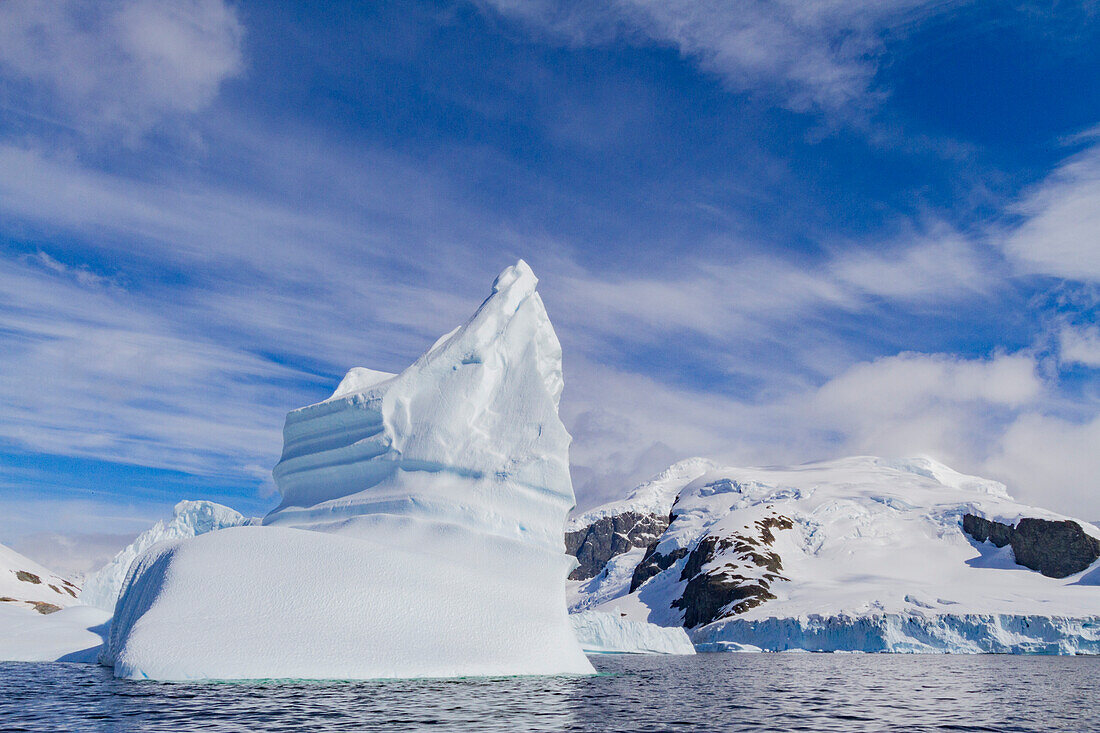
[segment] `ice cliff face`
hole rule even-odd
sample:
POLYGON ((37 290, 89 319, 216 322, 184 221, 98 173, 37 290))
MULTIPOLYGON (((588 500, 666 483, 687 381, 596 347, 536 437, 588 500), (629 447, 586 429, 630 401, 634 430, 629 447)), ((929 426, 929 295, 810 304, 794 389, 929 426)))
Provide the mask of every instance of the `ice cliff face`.
POLYGON ((898 461, 862 457, 793 467, 753 469, 713 467, 681 481, 666 530, 648 546, 612 557, 591 580, 572 584, 572 606, 626 614, 629 618, 688 628, 695 640, 714 646, 725 642, 769 648, 816 648, 814 639, 829 638, 833 649, 926 650, 904 635, 927 639, 927 649, 946 649, 947 640, 978 624, 989 626, 953 650, 1013 651, 1092 648, 1088 620, 1100 606, 1099 532, 1093 526, 1013 501, 1002 484, 960 474, 927 458, 898 461), (1042 639, 1017 634, 1018 643, 994 628, 1016 628, 1024 620, 1056 617, 1081 621, 1045 624, 1042 639), (1051 642, 1050 634, 1064 633, 1078 636, 1051 642), (775 620, 798 619, 792 627, 775 620))
POLYGON ((586 611, 570 615, 570 620, 578 640, 584 650, 589 653, 633 653, 690 655, 695 653, 695 648, 687 634, 682 628, 661 626, 627 619, 620 615, 593 611, 586 611))
POLYGON ((158 542, 194 537, 215 530, 249 524, 250 520, 234 510, 219 504, 207 501, 181 501, 175 505, 173 518, 167 522, 159 521, 151 528, 141 534, 102 568, 87 579, 80 594, 80 602, 109 611, 113 611, 128 570, 135 559, 158 542))
POLYGON ((160 544, 140 556, 128 574, 104 658, 118 676, 159 678, 346 678, 573 673, 593 671, 575 639, 566 611, 565 578, 573 562, 564 552, 562 528, 574 501, 568 470, 569 436, 556 412, 562 388, 561 350, 528 266, 521 261, 498 276, 489 297, 467 323, 443 337, 398 376, 359 368, 349 372, 330 399, 288 414, 283 455, 274 472, 283 500, 260 527, 233 528, 180 542, 160 544))
POLYGON ((70 581, 57 575, 30 559, 1 544, 0 546, 0 608, 18 608, 41 614, 50 614, 69 606, 76 605, 80 589, 70 581))

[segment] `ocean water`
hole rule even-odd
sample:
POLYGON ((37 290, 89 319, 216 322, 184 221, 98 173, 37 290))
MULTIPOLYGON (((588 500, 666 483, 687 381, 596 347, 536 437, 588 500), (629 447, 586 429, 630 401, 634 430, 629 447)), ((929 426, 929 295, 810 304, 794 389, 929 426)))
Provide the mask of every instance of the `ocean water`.
POLYGON ((309 683, 298 682, 173 684, 114 680, 107 669, 89 665, 0 663, 0 731, 449 731, 998 731, 1100 731, 1100 657, 1077 657, 803 654, 779 654, 706 654, 689 657, 610 655, 592 658, 600 674, 589 678, 529 678, 309 683))

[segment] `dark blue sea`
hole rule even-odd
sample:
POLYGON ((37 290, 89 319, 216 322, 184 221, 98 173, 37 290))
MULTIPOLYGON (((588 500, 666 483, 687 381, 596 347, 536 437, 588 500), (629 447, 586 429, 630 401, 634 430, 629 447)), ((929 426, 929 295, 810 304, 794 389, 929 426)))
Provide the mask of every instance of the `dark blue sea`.
POLYGON ((452 731, 1080 731, 1100 730, 1100 657, 940 656, 793 654, 706 654, 692 657, 613 655, 592 658, 600 674, 589 678, 529 678, 309 683, 288 682, 172 684, 115 680, 107 669, 89 665, 0 663, 0 731, 452 731))

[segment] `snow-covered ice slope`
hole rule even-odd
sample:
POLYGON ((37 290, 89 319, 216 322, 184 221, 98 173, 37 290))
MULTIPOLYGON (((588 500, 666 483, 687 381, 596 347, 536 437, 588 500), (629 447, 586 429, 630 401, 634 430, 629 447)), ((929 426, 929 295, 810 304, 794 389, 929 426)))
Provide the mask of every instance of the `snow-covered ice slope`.
POLYGON ((52 662, 56 661, 94 663, 103 642, 103 635, 111 618, 111 613, 88 606, 72 606, 47 615, 43 615, 7 604, 0 604, 0 661, 52 662))
POLYGON ((595 611, 586 611, 570 615, 575 634, 584 651, 590 653, 640 653, 689 655, 695 653, 695 649, 686 632, 679 627, 663 627, 652 624, 630 620, 620 615, 595 611))
MULTIPOLYGON (((593 607, 668 626, 686 626, 701 648, 718 648, 725 642, 772 648, 814 648, 907 651, 1021 651, 1094 650, 1100 603, 1100 531, 1093 525, 1015 502, 1000 483, 960 474, 928 458, 897 461, 860 457, 785 468, 714 468, 683 486, 671 511, 674 520, 638 561, 628 586, 616 599, 603 592, 593 607), (1037 637, 1019 631, 1035 629, 1037 637)), ((580 588, 573 604, 587 603, 580 588)), ((626 568, 614 568, 620 579, 626 568)))
POLYGON ((0 661, 94 661, 94 651, 102 642, 101 636, 94 632, 111 618, 109 613, 78 605, 79 587, 6 546, 0 545, 0 661))
POLYGON ((57 575, 43 566, 5 546, 0 544, 0 607, 17 607, 21 610, 43 614, 53 613, 64 607, 76 605, 80 589, 70 581, 57 575))
POLYGON ((248 524, 250 520, 230 508, 208 501, 181 501, 175 505, 173 518, 169 522, 157 521, 152 527, 141 534, 102 568, 93 574, 86 580, 79 597, 81 603, 113 612, 118 596, 131 563, 143 552, 158 542, 192 537, 216 530, 248 524))
POLYGON ((562 388, 561 351, 528 266, 521 261, 498 276, 490 296, 467 323, 444 337, 400 375, 353 369, 330 400, 288 414, 283 455, 274 472, 284 501, 257 527, 234 528, 152 548, 135 561, 122 592, 104 659, 120 676, 165 679, 218 678, 356 678, 593 672, 575 638, 566 612, 565 579, 573 560, 564 554, 562 527, 574 500, 568 469, 569 436, 556 412, 562 388))

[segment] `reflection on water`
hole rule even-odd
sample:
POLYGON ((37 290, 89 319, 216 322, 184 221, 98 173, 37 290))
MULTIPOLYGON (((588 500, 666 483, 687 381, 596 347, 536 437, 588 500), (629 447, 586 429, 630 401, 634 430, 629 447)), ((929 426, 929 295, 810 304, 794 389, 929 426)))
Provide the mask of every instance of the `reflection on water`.
POLYGON ((482 731, 680 731, 699 730, 880 731, 1083 731, 1097 728, 1100 657, 941 656, 786 654, 707 654, 693 657, 603 656, 592 658, 601 675, 588 678, 526 678, 328 683, 306 682, 168 684, 114 680, 107 669, 86 665, 0 663, 0 729, 14 731, 337 731, 477 730, 482 731))

